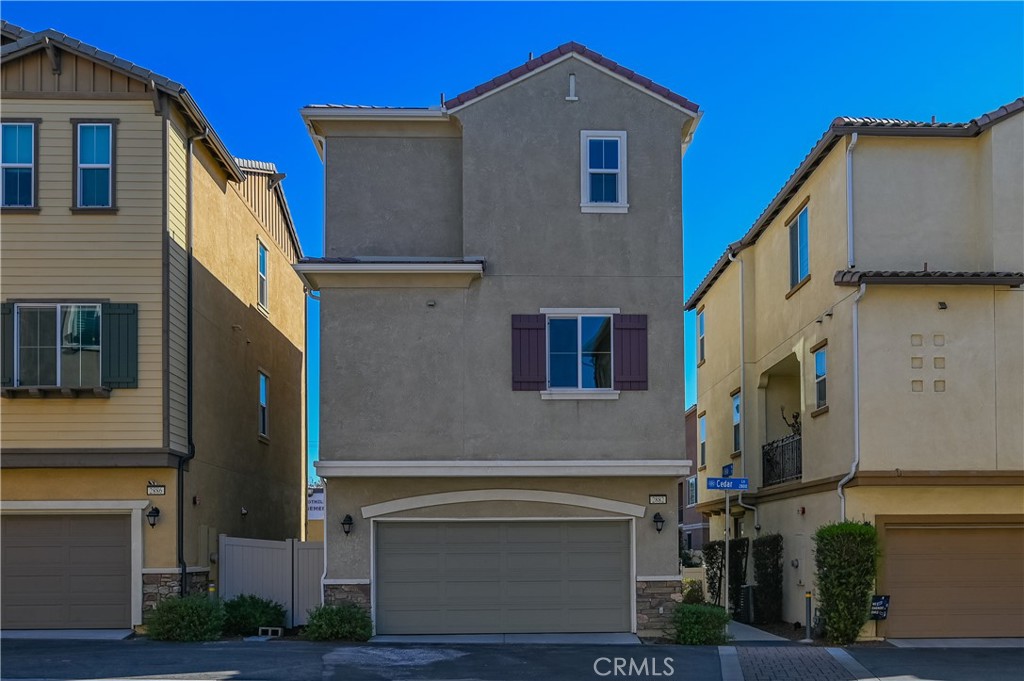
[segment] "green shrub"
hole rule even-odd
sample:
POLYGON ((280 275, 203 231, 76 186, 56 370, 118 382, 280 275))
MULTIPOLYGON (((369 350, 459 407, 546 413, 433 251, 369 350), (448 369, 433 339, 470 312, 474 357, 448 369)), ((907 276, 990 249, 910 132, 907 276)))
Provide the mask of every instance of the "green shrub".
POLYGON ((184 598, 169 598, 159 602, 148 621, 148 636, 154 640, 177 641, 209 641, 219 639, 224 623, 224 611, 219 601, 209 598, 204 595, 192 595, 184 598))
POLYGON ((755 593, 755 622, 766 624, 780 622, 782 617, 783 589, 783 539, 781 534, 767 534, 753 540, 752 547, 756 588, 755 593))
POLYGON ((225 616, 224 633, 228 635, 248 636, 258 634, 259 627, 284 627, 285 623, 286 611, 283 605, 274 601, 247 594, 234 597, 223 604, 225 616))
POLYGON ((726 628, 730 618, 725 609, 718 606, 709 605, 681 604, 676 607, 673 617, 674 642, 678 644, 693 645, 724 645, 729 639, 726 628))
POLYGON ((871 598, 879 554, 877 531, 872 525, 846 521, 822 526, 814 534, 816 572, 819 606, 824 623, 825 638, 829 643, 841 645, 852 643, 869 617, 871 598))
POLYGON ((707 581, 709 600, 712 604, 721 605, 722 587, 722 575, 724 571, 724 541, 716 540, 704 544, 703 551, 705 570, 705 576, 707 581))
POLYGON ((372 623, 369 615, 364 609, 357 605, 349 603, 338 605, 328 605, 318 606, 310 611, 308 621, 302 636, 308 640, 323 641, 329 640, 350 641, 366 641, 372 636, 372 623))
POLYGON ((700 580, 692 579, 684 579, 682 589, 682 603, 689 604, 704 604, 703 584, 700 580))
POLYGON ((747 537, 730 539, 729 546, 730 557, 729 572, 729 599, 733 607, 732 612, 738 611, 740 605, 742 586, 746 581, 749 541, 747 537))

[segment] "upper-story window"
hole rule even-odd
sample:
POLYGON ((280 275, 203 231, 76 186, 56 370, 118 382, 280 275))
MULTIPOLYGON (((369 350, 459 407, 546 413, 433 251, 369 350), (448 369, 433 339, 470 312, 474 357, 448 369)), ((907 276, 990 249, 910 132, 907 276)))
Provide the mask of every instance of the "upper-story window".
POLYGON ((815 372, 815 384, 816 408, 821 408, 827 405, 827 346, 823 346, 813 352, 815 372))
POLYGON ((268 250, 262 242, 258 241, 258 254, 257 258, 258 274, 258 304, 264 311, 268 310, 269 295, 268 286, 268 250))
POLYGON ((16 305, 15 385, 28 387, 55 386, 72 388, 101 386, 101 306, 97 304, 57 304, 34 303, 16 305))
POLYGON ((706 414, 702 414, 698 416, 698 443, 699 465, 702 467, 706 465, 706 414))
POLYGON ((548 321, 548 387, 554 389, 568 389, 589 390, 612 389, 612 315, 583 315, 568 316, 549 316, 548 321))
POLYGON ((35 159, 35 125, 30 122, 4 122, 2 126, 2 142, 0 142, 0 157, 2 157, 2 184, 0 184, 0 204, 4 207, 34 207, 36 178, 35 159))
POLYGON ((790 284, 791 288, 796 286, 809 276, 808 225, 808 208, 804 207, 799 213, 788 225, 790 253, 790 284))
POLYGON ((113 122, 75 122, 75 208, 113 208, 115 191, 115 126, 113 122))
POLYGON ((697 362, 700 363, 705 360, 705 316, 703 307, 697 313, 697 324, 697 362))
POLYGON ((269 377, 261 371, 258 374, 259 401, 258 418, 258 436, 267 437, 269 433, 269 415, 268 408, 269 386, 269 377))
POLYGON ((696 505, 697 501, 697 476, 692 476, 687 479, 686 503, 687 507, 696 505))
POLYGON ((732 411, 733 433, 733 453, 740 452, 741 448, 741 395, 738 391, 732 395, 732 411))
POLYGON ((624 213, 628 210, 627 194, 626 131, 581 131, 581 212, 611 212, 624 213))

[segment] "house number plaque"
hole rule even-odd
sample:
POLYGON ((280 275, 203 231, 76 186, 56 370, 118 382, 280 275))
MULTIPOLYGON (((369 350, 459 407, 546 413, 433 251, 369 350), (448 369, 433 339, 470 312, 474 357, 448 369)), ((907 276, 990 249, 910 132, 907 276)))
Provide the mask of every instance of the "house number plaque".
POLYGON ((165 495, 166 491, 166 487, 163 485, 147 485, 147 495, 165 495))
POLYGON ((654 504, 667 504, 667 495, 649 495, 649 503, 653 505, 654 504))

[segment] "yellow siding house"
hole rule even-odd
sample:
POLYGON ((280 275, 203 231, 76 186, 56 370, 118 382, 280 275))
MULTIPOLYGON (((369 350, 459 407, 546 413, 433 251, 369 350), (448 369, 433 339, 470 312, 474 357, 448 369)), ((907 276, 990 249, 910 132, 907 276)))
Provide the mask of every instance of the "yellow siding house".
POLYGON ((2 143, 0 299, 2 306, 0 421, 2 520, 2 629, 125 628, 143 623, 143 612, 168 595, 205 589, 217 580, 217 534, 280 540, 300 535, 304 510, 304 289, 292 266, 302 255, 277 171, 272 164, 233 158, 182 85, 53 30, 32 32, 2 23, 2 143))

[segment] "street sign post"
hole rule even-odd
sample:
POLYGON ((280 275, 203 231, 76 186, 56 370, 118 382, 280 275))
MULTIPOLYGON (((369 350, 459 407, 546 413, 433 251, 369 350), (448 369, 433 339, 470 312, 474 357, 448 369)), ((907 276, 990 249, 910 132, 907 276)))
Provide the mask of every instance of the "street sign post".
POLYGON ((741 491, 749 489, 749 478, 707 478, 707 490, 739 490, 741 491))

